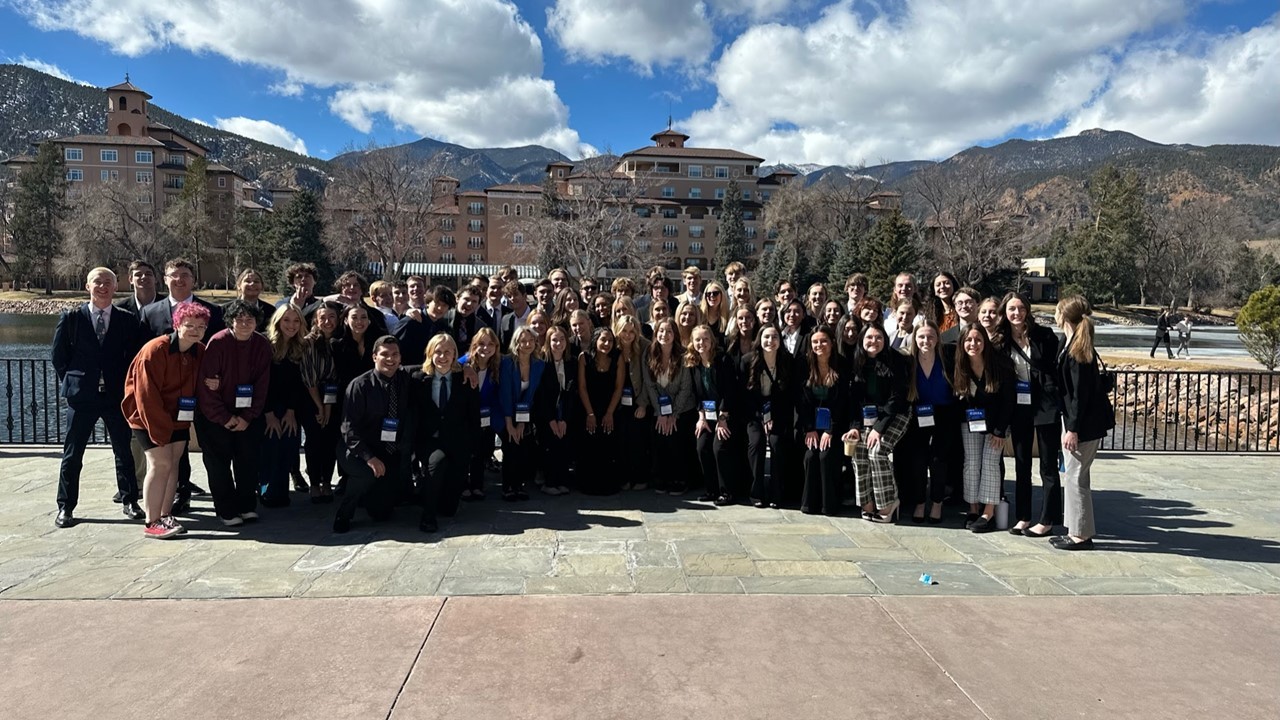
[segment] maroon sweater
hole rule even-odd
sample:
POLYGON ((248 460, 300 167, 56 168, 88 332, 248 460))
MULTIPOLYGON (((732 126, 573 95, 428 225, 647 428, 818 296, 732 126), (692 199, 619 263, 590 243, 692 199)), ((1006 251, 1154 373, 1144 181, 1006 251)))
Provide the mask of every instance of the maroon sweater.
POLYGON ((237 341, 231 330, 227 329, 214 334, 207 343, 200 369, 197 389, 199 410, 209 421, 225 426, 235 415, 251 423, 262 414, 268 393, 271 361, 270 341, 256 332, 246 341, 237 341), (254 385, 250 408, 236 408, 237 385, 254 385), (210 390, 204 381, 209 378, 217 378, 220 384, 217 391, 210 390))

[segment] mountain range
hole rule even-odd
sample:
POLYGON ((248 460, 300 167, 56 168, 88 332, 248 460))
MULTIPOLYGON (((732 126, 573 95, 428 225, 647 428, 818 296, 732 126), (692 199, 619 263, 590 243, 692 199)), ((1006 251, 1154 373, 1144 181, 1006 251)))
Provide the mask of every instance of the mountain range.
MULTIPOLYGON (((789 169, 803 176, 806 183, 843 182, 865 175, 888 189, 903 191, 906 213, 916 217, 922 210, 912 190, 913 179, 921 169, 939 166, 945 172, 960 172, 973 162, 987 162, 1002 187, 1002 209, 1027 215, 1031 226, 1046 228, 1076 219, 1088 205, 1085 184, 1089 175, 1107 162, 1136 170, 1145 177, 1152 196, 1166 201, 1201 196, 1219 197, 1235 204, 1251 233, 1259 237, 1280 235, 1280 147, 1257 145, 1165 145, 1126 132, 1096 129, 1073 136, 1041 140, 1012 139, 991 147, 972 147, 942 161, 900 161, 865 167, 776 164, 760 170, 789 169)), ((105 132, 105 97, 100 89, 66 81, 21 65, 0 64, 0 159, 31 152, 34 143, 57 136, 105 132)), ((374 149, 351 151, 326 162, 189 120, 151 104, 151 119, 170 125, 208 148, 210 157, 267 186, 291 186, 319 189, 328 183, 337 168, 374 149)), ((415 161, 432 164, 433 170, 459 178, 462 189, 480 189, 500 183, 540 183, 547 163, 570 160, 555 150, 535 145, 510 148, 470 148, 425 138, 395 148, 415 161)))

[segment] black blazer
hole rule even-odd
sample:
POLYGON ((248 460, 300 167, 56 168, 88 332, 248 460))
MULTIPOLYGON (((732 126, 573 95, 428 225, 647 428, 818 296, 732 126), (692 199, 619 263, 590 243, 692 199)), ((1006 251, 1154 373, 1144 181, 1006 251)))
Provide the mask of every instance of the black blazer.
MULTIPOLYGON (((778 349, 775 371, 770 395, 767 399, 771 407, 770 412, 776 434, 782 434, 794 425, 795 395, 798 377, 793 357, 783 348, 778 349)), ((737 374, 743 387, 743 395, 745 410, 758 419, 762 417, 762 408, 766 398, 760 393, 761 377, 767 372, 762 361, 757 365, 756 358, 759 351, 741 354, 737 364, 737 374)))
POLYGON ((1016 402, 1016 375, 1006 368, 998 366, 999 388, 995 393, 987 391, 984 383, 980 380, 976 383, 977 390, 974 396, 961 401, 966 409, 983 409, 988 432, 998 437, 1008 437, 1016 402))
POLYGON ((64 311, 60 316, 55 330, 52 348, 52 363, 61 382, 60 394, 71 406, 98 400, 100 380, 106 398, 118 405, 123 398, 125 375, 141 344, 137 316, 122 308, 113 306, 103 343, 99 344, 93 322, 89 302, 75 309, 64 311))
MULTIPOLYGON (((432 320, 423 310, 422 321, 406 318, 401 321, 394 335, 399 341, 403 367, 420 367, 425 362, 425 351, 430 339, 440 332, 451 333, 448 314, 438 321, 432 320)), ((377 336, 371 334, 375 331, 372 325, 366 333, 366 337, 376 340, 377 336)), ((466 348, 459 348, 459 357, 466 352, 466 348)))
POLYGON ((1109 398, 1099 387, 1099 370, 1097 362, 1080 363, 1073 359, 1065 347, 1058 357, 1059 378, 1063 410, 1063 422, 1065 430, 1077 433, 1080 442, 1102 439, 1115 425, 1114 411, 1109 398))
POLYGON ((855 409, 859 405, 854 391, 855 387, 843 373, 829 390, 825 400, 819 401, 808 382, 808 367, 806 363, 804 373, 796 379, 796 436, 800 437, 816 429, 817 408, 822 407, 831 411, 831 433, 833 437, 839 437, 852 427, 851 422, 861 415, 855 415, 855 409))
POLYGON ((538 429, 541 433, 548 424, 558 418, 570 423, 570 427, 576 427, 575 422, 581 417, 581 404, 578 394, 578 368, 581 358, 566 351, 564 362, 565 378, 565 386, 561 388, 554 364, 549 358, 545 361, 541 380, 536 390, 532 405, 532 418, 538 429))
POLYGON ((718 353, 711 364, 712 378, 714 387, 709 387, 704 383, 701 365, 684 368, 690 375, 691 384, 697 404, 696 408, 700 418, 702 410, 702 402, 709 400, 717 401, 720 414, 735 422, 747 422, 742 401, 743 387, 738 377, 736 367, 726 354, 718 353))
MULTIPOLYGON (((909 359, 896 351, 886 348, 855 372, 856 360, 850 360, 847 366, 853 395, 858 405, 875 405, 877 409, 877 418, 874 428, 882 434, 886 432, 894 416, 908 414, 912 411, 908 401, 911 365, 909 359), (876 374, 874 384, 870 383, 872 373, 876 374)), ((860 406, 858 412, 861 419, 860 406)))
POLYGON ((448 453, 471 454, 475 433, 479 431, 480 417, 479 391, 465 383, 461 370, 451 373, 448 401, 442 409, 433 398, 434 377, 428 376, 416 369, 412 374, 411 392, 415 399, 417 430, 421 446, 444 449, 448 453))
MULTIPOLYGON (((139 306, 136 299, 136 296, 131 293, 128 298, 115 304, 115 306, 129 311, 137 318, 141 318, 141 312, 144 306, 139 306)), ((153 302, 167 299, 167 295, 158 292, 153 302)))
MULTIPOLYGON (((163 297, 146 306, 142 311, 141 322, 152 337, 170 334, 173 330, 172 319, 172 312, 168 298, 163 297)), ((212 336, 226 327, 224 321, 223 311, 221 307, 193 295, 192 301, 208 309, 210 313, 210 319, 202 342, 207 342, 212 336)))
MULTIPOLYGON (((1049 328, 1038 325, 1029 328, 1029 358, 1032 407, 1035 425, 1056 425, 1061 411, 1061 400, 1058 384, 1058 364, 1059 344, 1057 335, 1049 328)), ((1010 338, 1005 338, 1011 358, 1015 354, 1022 355, 1022 349, 1010 338)))

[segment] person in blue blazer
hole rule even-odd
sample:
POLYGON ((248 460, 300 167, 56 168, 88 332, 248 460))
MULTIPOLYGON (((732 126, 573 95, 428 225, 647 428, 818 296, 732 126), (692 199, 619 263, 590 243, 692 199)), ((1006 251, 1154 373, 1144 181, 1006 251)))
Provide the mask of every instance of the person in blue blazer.
POLYGON ((102 419, 111 442, 115 461, 117 487, 125 517, 140 519, 145 516, 138 504, 139 491, 130 442, 132 435, 121 410, 126 372, 141 343, 137 315, 111 304, 118 284, 115 272, 99 266, 88 272, 86 286, 90 296, 89 302, 62 314, 56 326, 52 351, 52 361, 61 385, 60 396, 67 401, 66 415, 68 428, 64 443, 58 482, 56 526, 62 528, 73 525, 84 452, 98 420, 102 419))
POLYGON ((536 332, 527 325, 514 329, 510 345, 510 353, 502 358, 500 373, 499 394, 502 417, 500 428, 502 436, 503 459, 502 468, 504 501, 529 500, 527 486, 533 481, 537 468, 537 442, 532 415, 532 407, 545 366, 537 341, 536 332))

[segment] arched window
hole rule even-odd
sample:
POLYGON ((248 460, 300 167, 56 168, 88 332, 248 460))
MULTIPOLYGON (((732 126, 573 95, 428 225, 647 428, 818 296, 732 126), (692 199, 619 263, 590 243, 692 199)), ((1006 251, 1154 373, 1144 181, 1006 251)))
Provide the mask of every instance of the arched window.
POLYGON ((521 216, 521 208, 518 204, 515 207, 515 215, 517 216, 521 216))
POLYGON ((120 96, 118 102, 118 109, 121 111, 127 110, 127 100, 126 96, 120 96))
POLYGON ((509 215, 509 205, 504 203, 503 208, 503 215, 505 216, 509 215))
POLYGON ((124 136, 131 136, 131 130, 130 126, 126 123, 120 123, 117 129, 117 135, 124 136))

